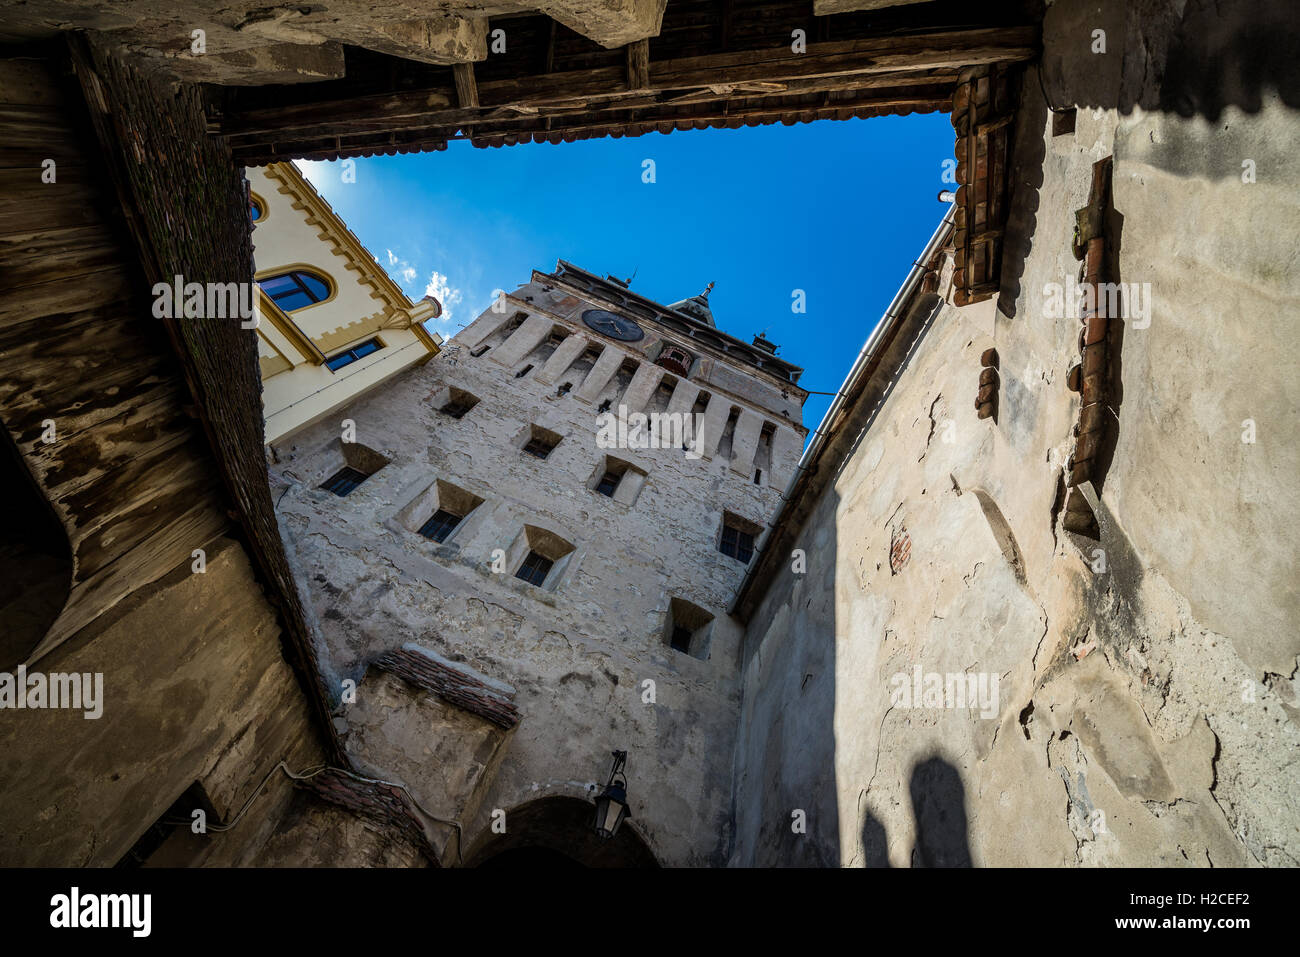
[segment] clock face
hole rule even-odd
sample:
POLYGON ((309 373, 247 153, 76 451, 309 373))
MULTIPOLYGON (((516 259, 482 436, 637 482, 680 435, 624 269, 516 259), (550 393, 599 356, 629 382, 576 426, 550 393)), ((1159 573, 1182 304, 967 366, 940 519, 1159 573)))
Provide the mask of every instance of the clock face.
POLYGON ((644 332, 635 321, 604 310, 593 309, 585 311, 582 315, 584 322, 592 329, 602 334, 618 340, 631 342, 638 341, 644 337, 644 332))

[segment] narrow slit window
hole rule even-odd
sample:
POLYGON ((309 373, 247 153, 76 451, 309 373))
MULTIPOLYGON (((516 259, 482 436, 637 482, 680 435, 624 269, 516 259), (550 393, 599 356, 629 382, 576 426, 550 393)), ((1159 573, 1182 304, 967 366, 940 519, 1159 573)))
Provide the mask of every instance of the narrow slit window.
POLYGON ((325 364, 331 371, 335 371, 381 349, 382 345, 377 338, 372 338, 344 352, 338 354, 327 359, 325 364))

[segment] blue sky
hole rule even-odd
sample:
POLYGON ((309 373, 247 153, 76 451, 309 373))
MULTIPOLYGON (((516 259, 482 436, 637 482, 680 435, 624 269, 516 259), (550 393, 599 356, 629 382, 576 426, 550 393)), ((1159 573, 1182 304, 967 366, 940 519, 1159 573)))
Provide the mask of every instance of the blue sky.
MULTIPOLYGON (((806 369, 799 383, 810 390, 834 391, 945 211, 936 198, 954 138, 947 113, 722 130, 683 131, 637 137, 480 149, 455 141, 443 152, 357 159, 354 182, 343 182, 342 163, 303 162, 299 168, 413 300, 433 292, 444 304, 444 318, 429 327, 449 337, 489 306, 495 289, 514 290, 537 268, 550 271, 561 258, 594 272, 634 278, 632 290, 664 304, 694 295, 715 281, 710 300, 719 328, 746 341, 761 331, 780 346, 779 356, 806 369), (792 311, 795 289, 806 295, 806 313, 792 311), (654 160, 654 183, 644 182, 645 160, 654 160)), ((805 405, 804 424, 814 429, 831 398, 813 394, 805 405)))

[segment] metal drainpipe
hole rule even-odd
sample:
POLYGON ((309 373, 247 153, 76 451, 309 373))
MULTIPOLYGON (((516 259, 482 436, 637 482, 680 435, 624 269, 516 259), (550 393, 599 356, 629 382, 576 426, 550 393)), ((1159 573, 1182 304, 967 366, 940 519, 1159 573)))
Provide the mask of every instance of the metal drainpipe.
MULTIPOLYGON (((933 234, 874 329, 864 344, 844 381, 814 433, 812 440, 798 462, 794 473, 780 497, 781 506, 769 525, 763 543, 764 547, 784 518, 789 507, 791 495, 798 481, 825 444, 835 418, 846 402, 846 395, 856 386, 866 367, 874 357, 880 340, 891 330, 899 317, 900 311, 910 298, 927 270, 927 264, 947 240, 953 228, 956 205, 950 205, 933 234)), ((760 563, 755 559, 751 563, 737 591, 737 598, 731 608, 732 614, 760 563)), ((955 201, 955 193, 940 193, 940 199, 949 202, 948 195, 955 201)), ((755 556, 760 558, 765 548, 757 548, 755 556)))

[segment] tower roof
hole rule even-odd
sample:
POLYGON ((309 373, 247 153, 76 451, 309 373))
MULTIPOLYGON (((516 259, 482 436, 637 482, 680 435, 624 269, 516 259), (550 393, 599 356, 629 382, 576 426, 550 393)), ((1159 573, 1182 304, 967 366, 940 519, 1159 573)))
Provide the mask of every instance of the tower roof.
POLYGON ((710 327, 717 328, 711 309, 708 303, 708 297, 715 283, 710 282, 704 291, 699 295, 670 304, 668 308, 692 318, 705 323, 710 327))

